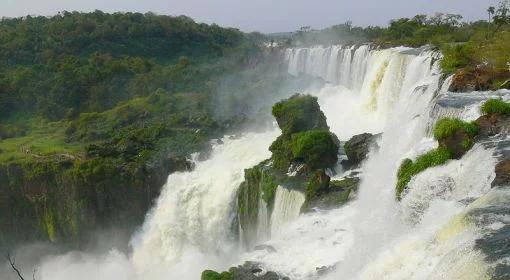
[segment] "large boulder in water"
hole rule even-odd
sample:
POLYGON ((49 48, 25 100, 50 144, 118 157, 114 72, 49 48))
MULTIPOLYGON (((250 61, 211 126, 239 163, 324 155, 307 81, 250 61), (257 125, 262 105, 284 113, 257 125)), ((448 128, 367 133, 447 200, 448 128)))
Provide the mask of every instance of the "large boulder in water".
POLYGON ((329 131, 329 127, 327 125, 325 116, 321 110, 316 97, 297 94, 289 98, 281 101, 275 104, 272 109, 272 113, 275 118, 284 135, 311 130, 324 130, 329 131))
POLYGON ((510 160, 506 159, 498 163, 495 168, 495 172, 496 176, 492 183, 492 186, 510 186, 510 160))
POLYGON ((264 271, 258 263, 252 262, 245 262, 244 264, 236 267, 231 267, 228 271, 219 273, 211 270, 206 270, 202 272, 201 280, 289 280, 289 278, 272 271, 264 271))
POLYGON ((300 95, 298 94, 275 104, 272 111, 277 122, 282 131, 282 135, 277 138, 272 144, 269 149, 272 153, 272 158, 273 166, 278 170, 286 172, 294 164, 305 164, 307 172, 312 172, 318 169, 332 168, 337 163, 338 157, 339 142, 336 136, 330 132, 326 122, 326 118, 320 108, 316 98, 308 95, 300 95))
POLYGON ((359 178, 355 177, 347 177, 340 180, 329 180, 329 178, 319 173, 308 183, 306 200, 302 210, 306 212, 316 208, 326 210, 337 208, 348 201, 357 190, 359 183, 359 178))
POLYGON ((510 115, 506 114, 499 114, 491 114, 485 115, 480 117, 475 121, 479 129, 478 134, 478 138, 485 138, 493 136, 504 133, 508 134, 510 127, 510 115))
POLYGON ((344 144, 344 150, 349 160, 342 161, 342 166, 345 168, 355 167, 359 165, 367 156, 372 146, 377 145, 376 141, 380 134, 375 135, 368 133, 365 133, 353 136, 351 139, 344 144))

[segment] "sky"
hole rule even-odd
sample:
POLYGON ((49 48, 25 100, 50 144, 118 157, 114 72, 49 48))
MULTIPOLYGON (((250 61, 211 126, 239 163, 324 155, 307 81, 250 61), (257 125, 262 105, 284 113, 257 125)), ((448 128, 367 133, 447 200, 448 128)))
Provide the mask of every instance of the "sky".
POLYGON ((355 25, 361 26, 374 25, 386 25, 391 19, 403 17, 411 17, 417 14, 433 14, 437 12, 462 14, 466 20, 486 19, 488 6, 496 6, 499 0, 122 0, 0 0, 0 17, 17 17, 27 15, 53 15, 60 11, 91 11, 98 9, 107 12, 146 12, 151 11, 158 14, 171 15, 186 15, 199 22, 214 23, 222 26, 235 27, 247 32, 258 31, 267 33, 293 31, 302 26, 311 26, 315 28, 322 28, 345 22, 349 20, 355 25))

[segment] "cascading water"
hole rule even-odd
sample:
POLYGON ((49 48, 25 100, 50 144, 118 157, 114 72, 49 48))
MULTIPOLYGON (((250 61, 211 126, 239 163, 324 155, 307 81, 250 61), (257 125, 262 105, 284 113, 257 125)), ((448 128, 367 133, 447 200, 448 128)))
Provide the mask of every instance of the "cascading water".
MULTIPOLYGON (((170 266, 180 263, 183 257, 188 256, 194 259, 203 258, 202 265, 221 266, 222 262, 217 262, 218 257, 214 257, 211 263, 206 256, 213 255, 219 255, 225 257, 228 264, 228 256, 234 249, 228 239, 231 229, 232 220, 235 216, 234 209, 234 200, 237 186, 244 180, 244 169, 254 165, 268 157, 269 153, 267 148, 277 135, 276 131, 262 133, 248 133, 235 140, 228 136, 222 140, 223 144, 217 144, 213 146, 211 158, 205 161, 197 162, 195 169, 191 172, 177 173, 170 175, 154 209, 149 215, 140 235, 134 239, 134 250, 132 259, 139 271, 152 270, 159 265, 170 266)), ((187 273, 186 277, 197 278, 201 271, 192 271, 191 276, 187 273)))
MULTIPOLYGON (((495 156, 500 148, 493 143, 478 144, 461 159, 425 171, 412 179, 400 202, 395 199, 396 172, 403 158, 413 158, 435 147, 437 143, 431 137, 431 127, 440 117, 451 116, 472 120, 478 116, 477 106, 491 95, 510 97, 509 92, 464 95, 447 93, 448 79, 441 88, 438 60, 441 54, 423 49, 402 48, 375 50, 368 46, 351 47, 332 46, 288 49, 285 54, 289 74, 298 76, 305 74, 320 78, 327 82, 322 89, 306 93, 317 96, 332 131, 343 141, 363 132, 381 133, 377 151, 372 151, 361 167, 361 181, 356 199, 337 209, 300 214, 305 195, 295 190, 278 186, 274 205, 268 207, 263 199, 259 200, 257 239, 275 250, 240 251, 239 241, 235 237, 235 193, 243 178, 244 169, 255 165, 271 156, 267 149, 279 132, 248 133, 236 139, 224 138, 221 144, 214 144, 210 160, 198 162, 192 172, 172 174, 139 234, 133 238, 133 253, 129 261, 123 256, 119 257, 124 268, 129 262, 136 268, 127 279, 197 279, 204 268, 222 270, 245 261, 258 261, 264 269, 276 271, 296 279, 486 279, 489 272, 508 269, 508 252, 501 252, 501 235, 508 235, 510 230, 510 188, 489 188, 494 172, 495 156)), ((51 262, 42 268, 46 279, 67 279, 74 274, 50 269, 56 265, 51 262)))
MULTIPOLYGON (((430 128, 438 118, 450 115, 451 109, 438 110, 447 94, 448 82, 440 89, 440 72, 436 61, 439 57, 433 52, 405 49, 379 50, 356 49, 340 47, 317 47, 310 49, 298 49, 286 50, 290 74, 304 74, 320 77, 331 82, 318 92, 310 92, 319 97, 319 101, 333 131, 343 140, 362 132, 383 132, 378 151, 372 154, 362 167, 362 177, 358 199, 340 209, 303 215, 287 226, 286 231, 265 243, 274 247, 276 252, 251 251, 242 258, 263 263, 267 269, 279 271, 295 279, 307 279, 319 277, 323 271, 326 279, 485 279, 488 275, 488 267, 481 249, 475 247, 475 241, 481 237, 480 231, 488 232, 504 219, 500 217, 482 225, 464 221, 480 206, 483 210, 491 206, 483 199, 496 191, 490 189, 495 163, 492 149, 477 145, 462 160, 455 160, 442 167, 433 168, 416 177, 410 184, 410 190, 399 204, 395 198, 396 171, 403 158, 416 156, 434 147, 433 142, 429 137, 430 128), (359 59, 344 65, 345 51, 359 59), (354 79, 355 73, 364 73, 363 79, 354 79), (325 61, 324 57, 333 57, 336 61, 325 61), (345 83, 344 76, 349 77, 351 83, 345 83), (360 52, 367 55, 362 60, 360 52), (342 71, 349 68, 348 74, 342 71)), ((452 115, 470 120, 477 117, 475 111, 486 97, 478 97, 477 102, 466 103, 452 115)), ((504 92, 497 95, 508 95, 504 92)))
POLYGON ((275 196, 274 209, 273 209, 270 222, 271 236, 273 236, 281 231, 283 226, 290 221, 295 220, 299 216, 300 212, 302 206, 305 201, 305 197, 303 193, 295 190, 287 189, 281 186, 278 186, 275 196))

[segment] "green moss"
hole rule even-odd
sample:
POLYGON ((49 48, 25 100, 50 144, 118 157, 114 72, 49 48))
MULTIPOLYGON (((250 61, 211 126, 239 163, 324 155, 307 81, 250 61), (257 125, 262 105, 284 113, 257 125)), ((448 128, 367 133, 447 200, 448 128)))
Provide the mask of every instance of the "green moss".
POLYGON ((339 148, 335 142, 334 137, 330 132, 318 130, 309 131, 298 133, 292 135, 292 144, 291 148, 294 159, 300 160, 307 164, 312 169, 329 168, 335 165, 338 159, 337 154, 339 148))
POLYGON ((56 232, 54 216, 51 210, 46 209, 44 213, 43 218, 44 226, 46 230, 48 239, 49 240, 52 242, 55 242, 56 240, 56 232))
POLYGON ((308 95, 301 95, 297 94, 287 99, 286 99, 275 104, 272 109, 272 113, 276 120, 284 135, 304 131, 315 129, 325 130, 329 130, 326 122, 326 118, 320 109, 317 101, 317 97, 313 97, 308 95))
POLYGON ((437 122, 434 132, 434 136, 437 140, 441 140, 451 136, 458 130, 461 129, 463 130, 471 136, 475 136, 478 132, 478 127, 476 123, 472 122, 468 123, 458 119, 447 118, 443 118, 437 122))
POLYGON ((276 169, 283 171, 287 171, 291 163, 292 159, 291 138, 286 135, 281 135, 273 142, 269 148, 272 153, 272 157, 273 165, 276 169))
POLYGON ((506 102, 505 102, 501 99, 488 99, 487 101, 483 103, 480 109, 483 114, 510 114, 510 103, 506 102))
POLYGON ((406 159, 402 162, 397 174, 397 179, 396 194, 398 199, 400 199, 402 193, 405 189, 412 178, 414 176, 430 167, 441 165, 447 162, 452 156, 448 149, 441 147, 438 148, 418 157, 414 163, 411 159, 406 159))
POLYGON ((219 273, 215 271, 210 270, 206 270, 202 272, 201 276, 201 280, 233 280, 233 274, 230 272, 223 272, 219 273))

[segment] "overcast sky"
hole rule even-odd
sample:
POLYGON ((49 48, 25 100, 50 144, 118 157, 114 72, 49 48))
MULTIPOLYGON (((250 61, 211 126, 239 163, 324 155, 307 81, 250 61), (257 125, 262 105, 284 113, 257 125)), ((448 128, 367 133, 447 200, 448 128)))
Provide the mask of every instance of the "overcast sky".
POLYGON ((119 11, 135 11, 144 12, 151 11, 159 14, 172 15, 187 15, 200 22, 215 23, 224 26, 237 27, 244 31, 278 32, 283 31, 294 31, 301 26, 310 25, 315 28, 322 28, 350 20, 356 25, 386 25, 390 19, 401 17, 411 17, 417 14, 433 14, 437 12, 460 13, 468 20, 486 18, 486 11, 488 6, 497 4, 498 0, 122 0, 0 0, 0 16, 14 17, 28 15, 52 15, 59 11, 66 10, 90 11, 97 9, 110 12, 119 11))

